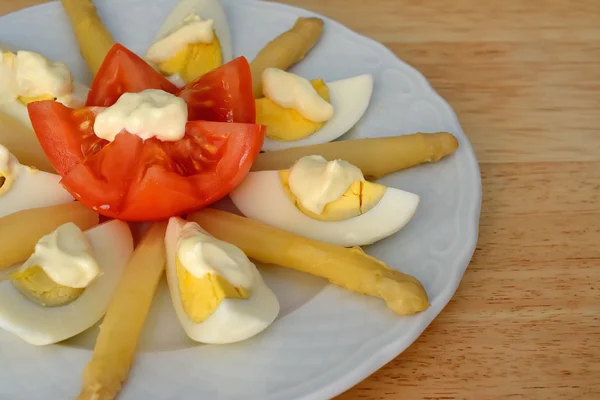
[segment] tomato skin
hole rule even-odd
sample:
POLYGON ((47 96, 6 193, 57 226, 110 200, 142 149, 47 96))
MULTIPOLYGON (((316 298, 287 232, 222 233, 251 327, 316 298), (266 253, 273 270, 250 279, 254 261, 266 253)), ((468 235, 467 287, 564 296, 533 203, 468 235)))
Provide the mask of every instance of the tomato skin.
POLYGON ((34 131, 45 153, 58 173, 63 176, 69 172, 87 156, 98 150, 108 142, 97 137, 93 130, 93 121, 102 108, 89 107, 76 110, 71 109, 58 102, 50 100, 28 103, 27 108, 34 131))
POLYGON ((107 107, 113 105, 123 93, 129 92, 134 93, 149 89, 160 89, 173 94, 177 92, 178 88, 141 58, 137 55, 120 44, 116 43, 111 48, 107 54, 99 70, 92 83, 86 102, 86 106, 98 106, 107 107))
POLYGON ((266 127, 260 125, 201 121, 187 122, 185 139, 175 142, 163 142, 157 139, 142 140, 135 135, 124 132, 100 151, 87 158, 63 177, 62 184, 76 198, 88 207, 102 215, 127 221, 155 221, 197 210, 224 197, 240 184, 249 171, 263 144, 266 127))
MULTIPOLYGON (((128 195, 128 206, 118 217, 131 221, 146 221, 148 215, 152 215, 154 220, 167 218, 171 216, 184 214, 199 209, 223 198, 239 185, 248 173, 263 144, 267 127, 260 125, 229 123, 219 123, 204 121, 191 121, 186 128, 186 139, 197 137, 206 137, 208 132, 213 139, 225 139, 217 144, 217 152, 221 157, 213 163, 208 163, 209 169, 185 176, 171 171, 167 171, 159 166, 154 166, 147 170, 145 176, 137 182, 128 195), (177 204, 173 204, 173 199, 177 199, 177 204)), ((185 140, 171 143, 165 150, 174 160, 189 152, 175 148, 185 146, 185 140)), ((181 158, 180 167, 184 168, 187 158, 181 158)))
POLYGON ((131 171, 138 167, 137 163, 143 147, 143 141, 137 136, 124 132, 117 135, 113 142, 109 143, 100 151, 88 157, 82 162, 77 165, 61 179, 61 184, 78 200, 91 209, 103 215, 113 216, 112 210, 118 210, 122 208, 133 179, 131 171))
POLYGON ((266 126, 251 124, 203 121, 191 121, 186 124, 186 133, 183 139, 175 142, 163 142, 155 138, 144 141, 137 136, 123 131, 111 142, 96 137, 92 130, 95 118, 101 107, 90 107, 74 110, 54 101, 33 102, 28 107, 36 134, 52 164, 63 177, 61 183, 74 197, 99 214, 128 221, 150 221, 162 219, 196 210, 222 198, 235 188, 248 173, 263 144, 266 130, 266 126))
POLYGON ((241 56, 211 71, 191 82, 179 91, 178 96, 184 99, 188 105, 188 117, 189 121, 201 120, 223 122, 256 123, 256 117, 255 102, 252 90, 252 79, 250 66, 246 58, 241 56))

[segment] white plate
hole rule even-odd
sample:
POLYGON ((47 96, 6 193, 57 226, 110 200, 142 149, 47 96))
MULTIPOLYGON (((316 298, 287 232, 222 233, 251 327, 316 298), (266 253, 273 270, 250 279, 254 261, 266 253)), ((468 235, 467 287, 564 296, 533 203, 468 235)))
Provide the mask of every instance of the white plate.
MULTIPOLYGON (((261 399, 326 399, 344 391, 378 369, 412 344, 452 297, 470 260, 476 244, 481 196, 480 176, 475 156, 450 106, 435 93, 421 74, 398 59, 382 45, 350 31, 336 22, 327 19, 324 36, 307 58, 294 69, 306 77, 320 77, 327 81, 370 72, 375 76, 374 97, 362 121, 343 139, 417 132, 449 131, 459 138, 460 148, 455 154, 437 163, 397 173, 382 179, 385 184, 417 193, 421 196, 421 203, 414 219, 399 233, 368 248, 369 253, 421 280, 430 296, 431 308, 417 316, 401 318, 386 309, 382 301, 350 293, 314 278, 280 268, 268 267, 262 270, 268 283, 279 297, 283 310, 276 322, 262 334, 243 343, 221 346, 196 346, 184 337, 163 286, 146 327, 138 355, 120 399, 261 399)), ((28 345, 6 332, 0 332, 0 399, 73 399, 80 388, 81 371, 90 356, 97 327, 85 333, 63 344, 39 348, 28 345)), ((89 82, 89 76, 80 57, 66 17, 59 3, 53 2, 0 17, 0 39, 17 47, 27 48, 68 63, 78 79, 89 82)), ((251 59, 264 44, 292 24, 297 16, 308 16, 310 12, 278 4, 239 0, 224 0, 224 6, 231 26, 234 55, 244 55, 251 59)), ((103 0, 96 2, 101 16, 116 39, 140 54, 144 52, 175 0, 103 0)))

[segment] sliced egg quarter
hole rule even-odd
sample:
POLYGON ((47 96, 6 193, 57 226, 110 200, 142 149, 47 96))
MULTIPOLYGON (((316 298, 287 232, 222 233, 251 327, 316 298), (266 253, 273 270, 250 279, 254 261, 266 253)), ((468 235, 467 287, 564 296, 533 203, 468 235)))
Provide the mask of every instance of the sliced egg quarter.
POLYGON ((77 299, 83 292, 85 288, 75 288, 57 283, 51 279, 41 266, 34 265, 18 271, 10 275, 11 282, 21 293, 30 300, 44 307, 58 307, 63 306, 77 299))
POLYGON ((0 62, 0 111, 9 115, 32 129, 31 123, 27 109, 27 104, 35 101, 48 100, 54 100, 60 102, 68 107, 77 108, 85 104, 89 88, 75 81, 67 67, 61 63, 54 63, 38 53, 23 51, 2 50, 2 46, 0 46, 1 57, 0 62), (25 95, 19 92, 24 88, 19 84, 20 80, 25 80, 30 91, 34 90, 35 94, 25 95), (33 60, 20 63, 18 61, 19 53, 26 55, 33 60), (61 91, 56 93, 47 93, 42 88, 48 89, 53 88, 61 91), (27 76, 35 76, 36 80, 27 79, 27 76), (21 69, 25 69, 24 73, 21 69))
POLYGON ((289 186, 289 170, 281 170, 279 173, 282 185, 288 197, 301 212, 314 219, 322 221, 337 221, 346 220, 364 214, 377 205, 386 192, 386 186, 366 181, 357 181, 353 182, 343 195, 339 199, 329 203, 325 207, 322 213, 318 214, 306 209, 292 192, 289 186))
POLYGON ((196 224, 188 222, 178 217, 172 217, 169 221, 165 237, 165 243, 167 254, 167 280, 174 308, 184 330, 191 339, 199 342, 216 344, 237 342, 247 339, 261 332, 273 322, 279 312, 279 302, 270 288, 266 285, 256 267, 247 258, 239 248, 211 237, 196 224))
POLYGON ((156 64, 159 71, 168 77, 176 86, 181 87, 190 82, 223 64, 223 58, 220 43, 217 35, 216 34, 210 43, 194 43, 188 44, 171 57, 166 60, 156 64))
POLYGON ((368 245, 396 233, 408 223, 415 213, 419 202, 419 195, 370 182, 354 183, 339 200, 328 204, 321 215, 315 215, 299 207, 294 195, 290 193, 289 187, 286 183, 289 171, 260 171, 249 173, 245 179, 229 196, 241 213, 248 217, 272 226, 313 239, 346 247, 368 245))
POLYGON ((248 299, 251 294, 250 290, 240 286, 237 287, 231 284, 227 279, 216 273, 206 273, 199 277, 192 274, 181 262, 176 256, 176 273, 179 292, 183 309, 191 321, 195 323, 200 323, 204 321, 214 313, 224 299, 228 298, 233 299, 248 299))
MULTIPOLYGON (((324 126, 325 122, 317 122, 307 119, 294 109, 283 107, 267 97, 263 97, 255 100, 256 105, 257 123, 267 126, 267 137, 274 140, 291 141, 300 140, 316 132, 324 126)), ((330 99, 329 90, 324 81, 320 79, 310 81, 312 86, 320 97, 324 100, 329 103, 330 99)))
POLYGON ((55 174, 44 172, 22 165, 18 161, 4 146, 0 145, 0 218, 23 210, 67 203, 75 200, 63 187, 60 183, 60 176, 55 174))
MULTIPOLYGON (((218 0, 183 0, 178 2, 158 31, 154 43, 150 48, 146 56, 152 63, 156 64, 158 70, 169 77, 176 85, 180 86, 197 78, 207 72, 219 66, 232 60, 232 49, 231 36, 226 16, 218 0), (153 47, 163 41, 166 49, 173 48, 169 42, 173 39, 172 35, 193 18, 211 22, 214 34, 210 43, 197 42, 178 47, 178 51, 168 57, 158 57, 159 53, 154 53, 153 47)), ((191 36, 198 35, 202 36, 200 32, 188 32, 191 36)), ((186 42, 185 37, 180 36, 180 43, 186 42)), ((206 29, 198 23, 197 29, 206 29)), ((178 34, 187 35, 184 31, 178 34)))
POLYGON ((369 73, 349 78, 325 83, 326 91, 328 99, 324 96, 325 90, 318 87, 319 79, 311 82, 322 98, 326 99, 333 106, 333 115, 325 123, 315 123, 295 114, 295 110, 271 108, 266 109, 257 102, 257 124, 262 119, 267 126, 272 125, 271 131, 277 133, 265 138, 263 150, 267 151, 280 150, 293 147, 312 145, 330 142, 342 136, 358 123, 367 110, 373 91, 373 77, 369 73))
POLYGON ((0 327, 18 336, 32 345, 45 345, 59 342, 79 334, 99 321, 103 316, 133 251, 133 239, 127 223, 113 219, 83 232, 100 273, 83 288, 71 288, 75 292, 65 292, 66 285, 58 285, 45 274, 40 272, 41 268, 36 266, 22 270, 17 276, 19 281, 16 285, 10 280, 0 282, 0 327), (48 289, 44 295, 45 306, 39 304, 39 296, 24 296, 20 289, 33 293, 32 287, 38 291, 48 289), (18 288, 19 283, 28 287, 18 288))
POLYGON ((39 239, 31 256, 16 272, 10 275, 12 283, 26 297, 43 306, 63 306, 77 299, 83 291, 100 273, 99 267, 92 253, 91 245, 82 231, 76 224, 69 222, 58 227, 52 232, 39 239))

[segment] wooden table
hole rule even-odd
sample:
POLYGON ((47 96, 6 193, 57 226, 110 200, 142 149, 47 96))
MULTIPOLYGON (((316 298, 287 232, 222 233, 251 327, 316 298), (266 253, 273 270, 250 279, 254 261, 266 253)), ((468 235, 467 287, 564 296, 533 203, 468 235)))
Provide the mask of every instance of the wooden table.
MULTIPOLYGON (((479 245, 454 299, 412 347, 376 373, 338 399, 475 399, 600 399, 600 1, 534 0, 523 1, 433 0, 419 2, 407 0, 285 0, 291 4, 317 11, 389 46, 398 56, 424 73, 437 91, 451 103, 478 154, 484 189, 479 245)), ((42 1, 38 0, 0 0, 0 15, 42 1)))

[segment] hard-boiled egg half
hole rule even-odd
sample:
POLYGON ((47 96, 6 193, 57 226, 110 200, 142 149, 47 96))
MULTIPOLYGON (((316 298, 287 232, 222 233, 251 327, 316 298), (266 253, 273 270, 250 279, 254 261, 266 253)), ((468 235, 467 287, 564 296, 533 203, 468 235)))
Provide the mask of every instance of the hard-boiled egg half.
POLYGON ((319 144, 335 140, 350 130, 360 119, 367 109, 373 90, 373 77, 367 74, 331 82, 325 83, 320 79, 310 81, 298 75, 275 68, 266 68, 262 75, 262 81, 264 97, 256 100, 257 123, 267 125, 267 135, 262 150, 279 150, 292 147, 319 144))
POLYGON ((232 51, 231 36, 225 14, 218 0, 183 0, 178 3, 159 30, 154 42, 147 51, 146 57, 150 62, 155 64, 158 70, 175 84, 180 87, 204 74, 209 71, 218 67, 232 59, 232 51))
POLYGON ((266 285, 256 267, 238 247, 212 237, 197 224, 174 217, 169 220, 165 238, 167 258, 167 279, 174 308, 184 330, 191 339, 199 342, 216 344, 231 343, 247 339, 261 332, 273 322, 279 312, 279 302, 270 288, 266 285))
POLYGON ((133 241, 129 227, 124 221, 111 220, 84 232, 71 222, 60 226, 53 232, 41 238, 36 245, 34 253, 17 271, 9 275, 7 280, 0 282, 0 327, 18 336, 32 345, 47 345, 67 339, 84 331, 101 319, 105 312, 115 289, 133 251, 133 241))
POLYGON ((401 190, 366 181, 360 169, 342 160, 327 161, 322 156, 306 156, 297 161, 289 170, 251 172, 245 179, 230 195, 236 206, 245 216, 288 231, 313 239, 346 247, 367 245, 389 236, 403 228, 413 216, 419 203, 418 195, 401 190))
POLYGON ((58 175, 40 171, 20 164, 17 160, 4 146, 0 145, 0 217, 15 213, 22 210, 44 207, 72 202, 75 199, 59 184, 61 177, 58 175))
POLYGON ((31 124, 27 110, 27 104, 34 101, 45 100, 56 100, 69 107, 76 108, 82 106, 86 100, 88 88, 74 81, 71 73, 65 64, 58 62, 53 62, 38 53, 23 50, 14 52, 0 48, 0 111, 12 116, 31 128, 31 124))

